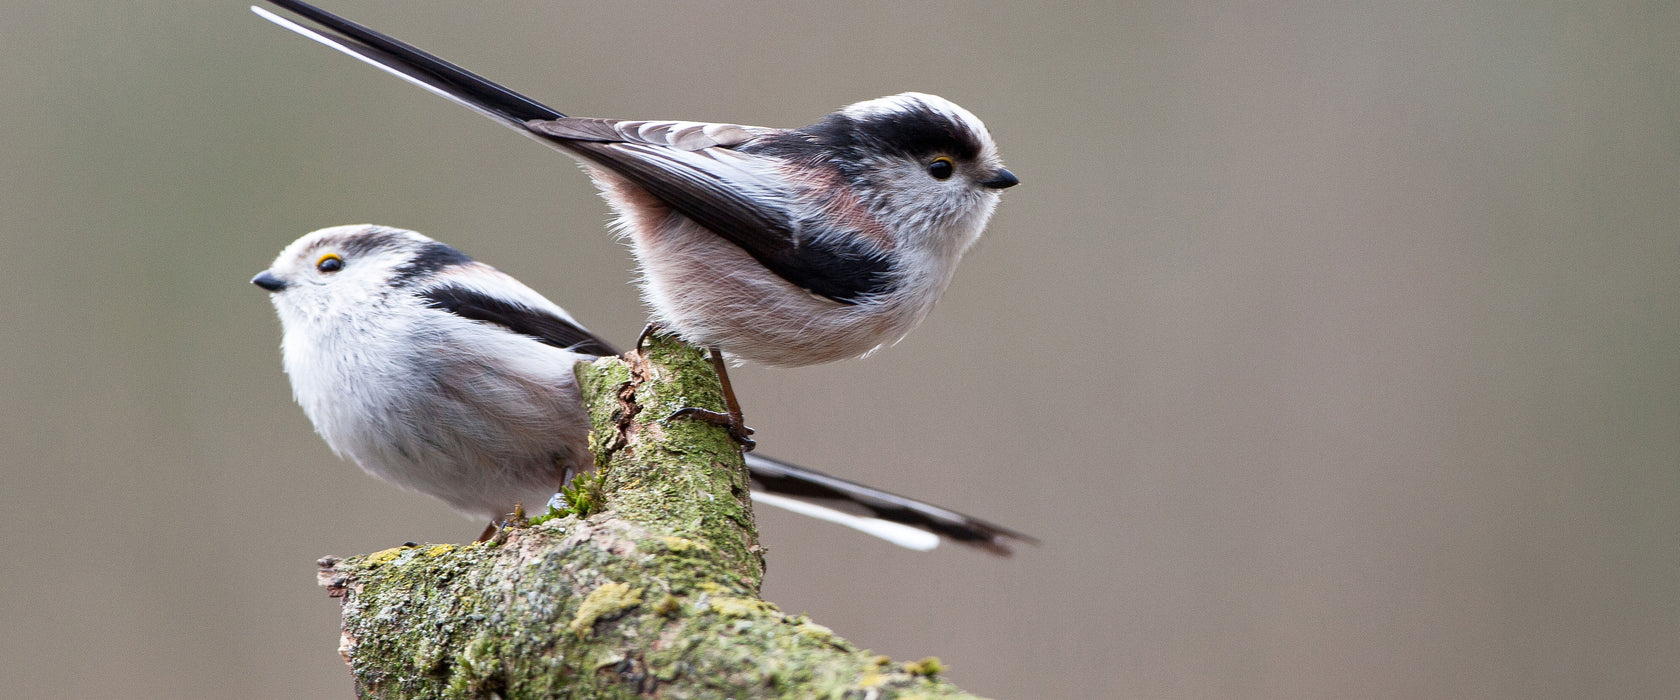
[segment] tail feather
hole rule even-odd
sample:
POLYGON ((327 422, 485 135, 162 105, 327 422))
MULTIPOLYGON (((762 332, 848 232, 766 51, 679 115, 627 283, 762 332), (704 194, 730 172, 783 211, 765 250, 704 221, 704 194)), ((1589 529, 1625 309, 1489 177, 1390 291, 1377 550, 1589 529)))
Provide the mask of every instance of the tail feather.
POLYGON ((814 503, 755 490, 750 493, 755 504, 769 505, 802 515, 842 525, 915 551, 930 551, 938 546, 940 539, 937 534, 918 528, 882 519, 855 515, 814 503))
MULTIPOLYGON (((758 490, 753 495, 757 501, 850 527, 912 549, 928 550, 944 538, 1003 556, 1011 555, 1011 543, 1038 544, 1033 538, 971 516, 766 457, 748 453, 747 462, 758 490)), ((372 29, 299 0, 267 0, 274 5, 294 13, 321 27, 313 29, 254 5, 251 11, 285 28, 340 51, 535 138, 545 140, 525 126, 527 121, 563 119, 562 113, 431 54, 372 29)))
MULTIPOLYGON (((968 515, 749 452, 746 459, 753 483, 758 490, 811 507, 816 507, 857 520, 892 523, 982 549, 999 556, 1010 556, 1012 543, 1038 544, 1037 540, 1024 534, 968 515), (861 517, 829 507, 828 503, 863 511, 873 517, 861 517), (828 502, 820 506, 813 506, 806 498, 828 502)), ((872 530, 874 523, 864 526, 837 518, 811 513, 803 513, 851 527, 913 549, 919 548, 872 530)), ((767 504, 799 511, 755 493, 755 497, 767 504)))
POLYGON ((304 26, 256 6, 251 8, 256 14, 277 24, 382 69, 419 86, 519 130, 524 130, 525 121, 564 118, 562 113, 411 45, 307 3, 294 0, 267 0, 273 4, 295 13, 321 26, 325 31, 304 26))

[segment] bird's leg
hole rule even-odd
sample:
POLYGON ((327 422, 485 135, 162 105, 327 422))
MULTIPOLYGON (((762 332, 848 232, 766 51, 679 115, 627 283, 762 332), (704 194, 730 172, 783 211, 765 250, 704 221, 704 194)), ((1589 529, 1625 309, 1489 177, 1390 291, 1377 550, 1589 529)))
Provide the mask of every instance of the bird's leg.
MULTIPOLYGON (((686 407, 671 414, 666 420, 678 418, 691 418, 727 428, 732 438, 746 451, 751 451, 757 443, 749 437, 754 431, 745 425, 742 411, 731 384, 726 366, 720 349, 713 346, 708 348, 710 363, 719 377, 725 400, 727 413, 720 413, 696 407, 686 407)), ((651 336, 664 330, 658 323, 649 323, 639 335, 632 352, 641 353, 644 344, 651 336)))
POLYGON ((683 408, 673 413, 669 418, 693 418, 712 424, 726 427, 734 440, 742 446, 743 451, 751 451, 757 443, 749 437, 754 431, 745 425, 742 411, 731 384, 725 362, 720 349, 714 346, 709 349, 709 360, 720 380, 728 413, 720 413, 696 407, 683 408))
POLYGON ((742 445, 744 451, 751 451, 755 446, 755 442, 749 437, 754 431, 745 425, 743 413, 733 389, 721 350, 715 346, 710 348, 710 361, 719 377, 725 400, 730 422, 728 426, 731 436, 742 445))

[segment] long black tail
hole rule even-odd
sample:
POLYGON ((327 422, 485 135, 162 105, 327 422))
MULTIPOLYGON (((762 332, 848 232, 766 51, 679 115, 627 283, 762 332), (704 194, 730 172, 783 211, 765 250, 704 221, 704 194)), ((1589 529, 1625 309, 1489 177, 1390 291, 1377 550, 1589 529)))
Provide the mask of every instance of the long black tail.
POLYGON ((1037 539, 968 515, 749 452, 746 460, 755 489, 755 497, 772 505, 841 523, 910 548, 930 549, 938 536, 1002 556, 1010 556, 1012 543, 1038 544, 1037 539), (898 538, 887 532, 871 529, 869 522, 860 521, 881 521, 926 534, 926 545, 918 547, 916 538, 898 538), (772 500, 776 497, 786 497, 849 519, 845 521, 772 500), (766 500, 758 491, 768 492, 774 498, 766 500))
MULTIPOLYGON (((1006 557, 1011 553, 1010 543, 1038 543, 1031 537, 954 511, 755 454, 747 454, 747 462, 756 487, 754 496, 759 502, 838 523, 913 549, 931 549, 941 537, 1006 557)), ((531 136, 526 121, 564 119, 564 114, 411 45, 307 3, 294 0, 266 0, 319 26, 305 26, 253 5, 253 12, 283 27, 338 50, 531 136)))
POLYGON ((411 45, 307 3, 294 0, 266 0, 319 25, 319 29, 301 25, 259 7, 252 6, 253 12, 286 28, 339 50, 519 130, 523 130, 525 121, 564 118, 562 113, 411 45))

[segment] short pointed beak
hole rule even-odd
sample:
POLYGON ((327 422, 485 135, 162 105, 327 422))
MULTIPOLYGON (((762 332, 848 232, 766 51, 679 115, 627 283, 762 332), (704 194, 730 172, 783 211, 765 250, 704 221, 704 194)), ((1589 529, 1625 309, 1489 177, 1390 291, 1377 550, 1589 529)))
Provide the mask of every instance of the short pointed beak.
POLYGON ((251 279, 251 283, 264 289, 270 292, 279 292, 287 288, 288 283, 274 275, 271 271, 265 270, 251 279))
POLYGON ((1005 189, 1020 184, 1020 180, 1010 171, 1004 168, 1000 168, 987 179, 978 182, 983 186, 990 189, 1005 189))

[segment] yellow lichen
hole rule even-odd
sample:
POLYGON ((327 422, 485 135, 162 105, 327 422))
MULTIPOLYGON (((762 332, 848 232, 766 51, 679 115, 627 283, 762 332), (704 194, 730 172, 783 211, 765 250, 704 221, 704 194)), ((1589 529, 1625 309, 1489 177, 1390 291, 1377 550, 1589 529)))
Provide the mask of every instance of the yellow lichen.
POLYGON ((637 606, 642 602, 641 597, 642 589, 632 589, 625 583, 609 582, 598 587, 586 596, 574 618, 569 625, 569 630, 581 637, 588 637, 592 633, 594 625, 601 618, 637 606))
POLYGON ((728 596, 713 596, 709 602, 710 608, 721 616, 742 618, 751 617, 779 611, 774 605, 761 600, 728 596))
POLYGON ((807 620, 802 620, 797 630, 797 634, 820 643, 837 645, 838 641, 831 629, 819 624, 807 620))
POLYGON ((364 561, 367 566, 379 566, 393 561, 407 551, 408 547, 395 547, 367 555, 364 561))
POLYGON ((729 587, 713 581, 701 581, 696 585, 702 592, 714 595, 724 595, 738 592, 735 588, 729 587))
POLYGON ((685 538, 673 536, 666 536, 659 538, 669 551, 676 553, 689 551, 699 546, 693 541, 685 538))

